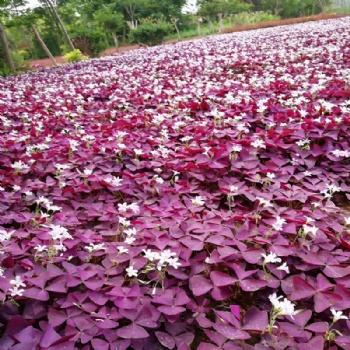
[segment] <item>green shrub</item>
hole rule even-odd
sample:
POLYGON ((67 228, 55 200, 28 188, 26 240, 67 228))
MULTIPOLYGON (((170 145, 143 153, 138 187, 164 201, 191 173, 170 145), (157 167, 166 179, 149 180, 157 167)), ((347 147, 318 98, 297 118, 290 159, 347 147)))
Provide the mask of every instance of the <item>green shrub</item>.
POLYGON ((0 65, 0 76, 1 76, 5 77, 10 75, 14 73, 9 69, 9 68, 6 63, 1 62, 0 65))
POLYGON ((89 59, 89 57, 82 54, 82 52, 78 49, 76 49, 64 55, 64 58, 68 63, 75 62, 83 60, 85 60, 89 59))
POLYGON ((96 28, 92 29, 85 27, 75 27, 71 32, 71 38, 75 47, 76 48, 85 53, 91 57, 95 57, 100 52, 108 47, 106 40, 105 32, 100 28, 96 28))
POLYGON ((31 54, 26 50, 25 49, 21 49, 19 50, 18 51, 19 55, 25 60, 29 60, 31 58, 31 54))
POLYGON ((170 24, 162 22, 160 23, 153 23, 149 22, 140 25, 135 29, 131 30, 129 36, 130 42, 135 43, 140 43, 152 46, 161 44, 164 40, 167 34, 171 32, 173 28, 170 24))

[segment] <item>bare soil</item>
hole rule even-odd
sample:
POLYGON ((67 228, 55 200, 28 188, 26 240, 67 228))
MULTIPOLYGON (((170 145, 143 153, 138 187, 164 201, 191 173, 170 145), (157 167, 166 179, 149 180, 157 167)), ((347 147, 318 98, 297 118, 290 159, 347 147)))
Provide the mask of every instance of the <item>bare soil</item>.
MULTIPOLYGON (((320 20, 337 18, 346 17, 345 15, 331 14, 319 14, 319 15, 288 19, 265 22, 256 24, 246 25, 242 25, 231 28, 225 29, 223 33, 228 33, 251 30, 278 26, 285 25, 301 23, 320 20)), ((135 50, 141 47, 138 45, 130 45, 128 46, 123 46, 118 48, 114 47, 105 50, 100 53, 99 56, 105 56, 120 53, 126 51, 135 50)), ((33 68, 44 68, 53 66, 52 62, 48 59, 33 60, 28 62, 28 65, 33 68)), ((56 56, 55 58, 58 64, 65 64, 66 62, 62 56, 56 56)), ((177 40, 172 40, 164 43, 165 44, 172 44, 177 42, 177 40)), ((183 39, 180 41, 186 41, 200 38, 198 37, 183 39)))

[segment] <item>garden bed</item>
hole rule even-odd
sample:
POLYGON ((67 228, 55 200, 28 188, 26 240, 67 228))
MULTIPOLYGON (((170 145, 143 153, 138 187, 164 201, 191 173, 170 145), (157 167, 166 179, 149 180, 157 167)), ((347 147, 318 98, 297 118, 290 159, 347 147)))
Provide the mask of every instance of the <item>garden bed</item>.
POLYGON ((350 265, 349 163, 350 155, 350 19, 343 18, 211 37, 198 40, 137 50, 1 79, 0 100, 1 119, 0 149, 0 234, 1 256, 0 298, 1 349, 97 349, 101 350, 200 349, 350 349, 350 265))

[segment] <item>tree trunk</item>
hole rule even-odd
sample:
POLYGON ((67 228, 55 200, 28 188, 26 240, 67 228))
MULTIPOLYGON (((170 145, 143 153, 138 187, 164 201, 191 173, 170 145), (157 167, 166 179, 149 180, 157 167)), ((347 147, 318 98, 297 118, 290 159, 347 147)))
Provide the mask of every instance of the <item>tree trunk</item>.
POLYGON ((112 31, 112 35, 115 46, 117 49, 118 52, 119 45, 118 38, 115 32, 112 31))
POLYGON ((57 63, 55 59, 51 53, 42 39, 35 25, 32 25, 33 30, 35 35, 43 49, 46 53, 50 59, 53 64, 53 66, 57 67, 57 63))
POLYGON ((3 48, 4 54, 4 58, 7 65, 10 70, 14 72, 16 71, 12 58, 8 44, 7 37, 3 26, 1 22, 0 23, 0 41, 3 48))
POLYGON ((201 25, 202 19, 197 17, 197 29, 198 35, 200 38, 201 34, 201 25))
POLYGON ((75 48, 62 21, 56 9, 50 0, 45 0, 50 7, 54 15, 54 16, 61 27, 64 35, 68 43, 68 44, 72 50, 75 50, 75 48))
POLYGON ((221 34, 223 31, 223 14, 221 13, 218 14, 219 22, 219 33, 221 34))
POLYGON ((179 19, 177 18, 171 18, 172 25, 173 24, 174 24, 178 37, 179 42, 181 39, 179 30, 177 26, 177 23, 179 19))

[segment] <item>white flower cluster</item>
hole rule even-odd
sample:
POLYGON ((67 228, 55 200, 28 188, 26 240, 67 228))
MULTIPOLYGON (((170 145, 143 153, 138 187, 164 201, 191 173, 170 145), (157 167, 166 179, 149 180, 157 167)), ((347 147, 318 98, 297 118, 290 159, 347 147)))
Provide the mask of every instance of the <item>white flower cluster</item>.
POLYGON ((157 150, 151 150, 150 152, 153 156, 155 158, 160 157, 164 158, 168 158, 171 151, 171 150, 167 148, 160 144, 157 150))
POLYGON ((160 271, 168 266, 173 266, 176 270, 181 264, 178 260, 180 259, 177 257, 175 252, 171 252, 169 249, 165 250, 160 253, 153 251, 149 249, 145 250, 146 249, 143 250, 145 258, 147 258, 149 262, 148 269, 149 270, 153 270, 154 268, 160 271))
POLYGON ((350 157, 350 152, 347 150, 341 151, 343 150, 334 150, 330 152, 337 157, 348 157, 346 158, 350 157))
POLYGON ((89 245, 85 247, 85 251, 86 249, 91 255, 91 253, 103 250, 107 249, 106 248, 104 244, 104 243, 95 244, 93 243, 89 243, 89 245))
POLYGON ((121 186, 123 181, 122 178, 117 177, 110 175, 106 177, 103 180, 107 183, 113 187, 119 187, 121 186))
POLYGON ((25 154, 29 156, 33 153, 42 153, 42 151, 51 148, 47 145, 45 144, 38 144, 34 145, 31 145, 26 147, 26 151, 25 154))
POLYGON ((127 204, 126 202, 122 203, 118 203, 118 211, 121 213, 125 213, 129 210, 133 211, 134 213, 138 213, 140 209, 139 210, 139 205, 136 203, 127 204))
MULTIPOLYGON (((275 253, 271 252, 267 255, 263 253, 261 254, 264 259, 263 266, 265 271, 265 265, 269 263, 281 263, 282 261, 275 253)), ((282 270, 289 274, 290 273, 289 268, 285 262, 280 266, 276 268, 278 269, 276 270, 282 270)))
POLYGON ((55 168, 59 171, 65 170, 70 168, 71 167, 67 164, 61 164, 57 163, 56 165, 55 163, 55 168))
POLYGON ((316 236, 316 232, 317 234, 318 228, 316 226, 312 226, 310 225, 304 224, 302 228, 303 228, 303 233, 304 231, 305 235, 307 234, 311 234, 314 239, 316 236))
POLYGON ((254 140, 251 144, 252 147, 257 148, 266 148, 265 142, 264 141, 260 139, 255 139, 257 140, 254 140))
POLYGON ((310 144, 310 140, 308 139, 303 139, 305 140, 300 140, 296 142, 296 145, 301 148, 305 146, 310 144))
POLYGON ((26 170, 29 169, 29 166, 20 160, 16 162, 15 162, 10 166, 16 170, 14 171, 18 171, 18 172, 22 170, 26 170))
POLYGON ((279 296, 275 293, 271 295, 270 294, 269 299, 273 306, 274 317, 287 315, 289 316, 293 316, 299 313, 301 311, 299 310, 295 310, 295 305, 291 301, 286 298, 284 298, 282 302, 280 299, 284 296, 279 296))
POLYGON ((42 204, 47 210, 52 211, 58 211, 62 210, 62 208, 58 206, 54 205, 53 204, 51 201, 46 198, 42 196, 41 196, 35 201, 38 205, 42 204))
POLYGON ((75 140, 69 139, 70 150, 73 151, 73 152, 78 150, 79 142, 75 140))
POLYGON ((54 242, 53 247, 56 251, 63 251, 63 252, 67 250, 63 243, 64 240, 69 239, 73 239, 73 238, 69 233, 67 229, 59 225, 56 225, 52 224, 48 226, 50 229, 49 233, 51 237, 54 242))
POLYGON ((4 230, 0 229, 0 243, 7 241, 9 241, 11 239, 12 235, 15 231, 12 231, 8 232, 4 230))
POLYGON ((10 280, 10 284, 14 286, 8 290, 11 292, 11 297, 19 296, 23 296, 23 294, 25 291, 24 289, 20 289, 20 287, 26 287, 26 285, 20 276, 16 276, 16 278, 12 280, 10 280))
POLYGON ((337 192, 341 191, 341 188, 333 184, 326 184, 326 187, 328 187, 320 192, 324 195, 324 197, 329 199, 332 198, 333 194, 337 192))

